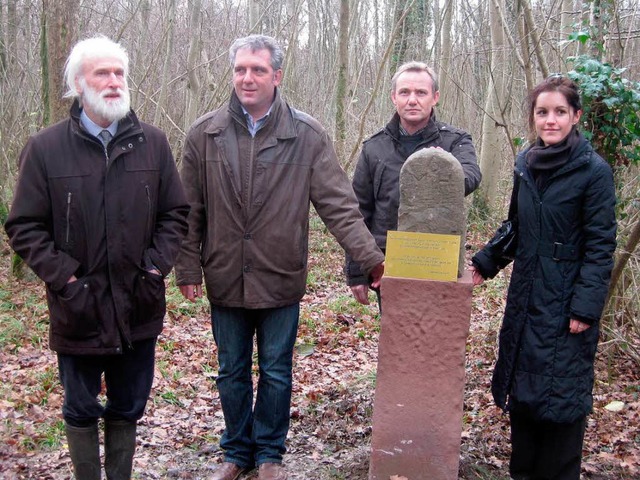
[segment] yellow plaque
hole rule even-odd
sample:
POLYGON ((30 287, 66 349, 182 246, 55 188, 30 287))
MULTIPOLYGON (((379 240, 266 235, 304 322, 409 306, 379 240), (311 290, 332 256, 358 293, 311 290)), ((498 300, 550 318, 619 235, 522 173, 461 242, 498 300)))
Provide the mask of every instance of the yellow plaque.
POLYGON ((460 236, 439 234, 396 231, 388 231, 387 236, 385 267, 385 275, 392 277, 412 278, 442 281, 457 281, 457 275, 460 250, 460 236))

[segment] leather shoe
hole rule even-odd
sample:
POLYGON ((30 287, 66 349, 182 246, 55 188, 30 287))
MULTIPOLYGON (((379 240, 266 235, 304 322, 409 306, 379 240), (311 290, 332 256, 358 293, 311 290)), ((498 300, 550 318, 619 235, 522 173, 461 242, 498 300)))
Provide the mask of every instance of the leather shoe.
POLYGON ((277 463, 264 463, 259 465, 258 472, 258 480, 287 480, 287 476, 286 472, 284 468, 281 464, 277 463))
POLYGON ((230 462, 223 462, 220 466, 216 468, 210 480, 237 480, 246 470, 238 465, 230 462))

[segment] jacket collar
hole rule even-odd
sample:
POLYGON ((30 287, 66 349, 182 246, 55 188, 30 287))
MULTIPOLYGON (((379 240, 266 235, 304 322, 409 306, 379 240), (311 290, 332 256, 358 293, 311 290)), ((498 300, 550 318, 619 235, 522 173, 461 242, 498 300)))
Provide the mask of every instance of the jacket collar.
MULTIPOLYGON (((114 139, 122 135, 126 132, 131 133, 130 130, 137 134, 141 132, 141 125, 134 111, 130 110, 128 114, 118 122, 118 129, 114 138, 114 139)), ((88 133, 81 124, 80 117, 82 109, 81 108, 78 99, 75 99, 70 109, 70 116, 73 122, 76 131, 84 134, 88 133)))
MULTIPOLYGON (((424 141, 431 138, 438 133, 439 129, 436 120, 436 115, 435 110, 432 110, 431 116, 427 124, 422 131, 422 137, 424 141)), ((395 140, 398 141, 401 135, 400 134, 399 125, 400 127, 400 118, 397 111, 389 122, 385 127, 385 131, 395 140)))
MULTIPOLYGON (((264 127, 271 129, 271 136, 274 138, 293 138, 297 136, 297 131, 294 119, 294 112, 283 99, 277 87, 270 114, 264 127)), ((245 118, 240 101, 234 91, 232 91, 227 109, 223 108, 219 110, 217 115, 213 115, 204 131, 208 134, 217 135, 230 126, 232 120, 237 122, 247 129, 245 118)))

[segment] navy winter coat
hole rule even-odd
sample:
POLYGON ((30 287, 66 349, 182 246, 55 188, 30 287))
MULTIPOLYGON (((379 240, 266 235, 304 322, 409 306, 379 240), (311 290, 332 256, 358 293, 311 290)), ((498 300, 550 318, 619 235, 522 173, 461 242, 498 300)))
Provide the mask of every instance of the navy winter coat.
MULTIPOLYGON (((535 420, 562 423, 574 422, 592 412, 593 367, 599 333, 599 320, 605 303, 616 244, 615 191, 611 169, 583 137, 565 164, 553 174, 540 192, 525 165, 525 151, 517 158, 515 172, 519 184, 517 200, 518 243, 499 342, 499 355, 492 382, 492 392, 498 407, 530 415, 535 420), (591 328, 579 334, 569 333, 570 318, 591 324, 591 328)), ((473 257, 473 262, 484 278, 492 278, 503 263, 488 246, 473 257)))

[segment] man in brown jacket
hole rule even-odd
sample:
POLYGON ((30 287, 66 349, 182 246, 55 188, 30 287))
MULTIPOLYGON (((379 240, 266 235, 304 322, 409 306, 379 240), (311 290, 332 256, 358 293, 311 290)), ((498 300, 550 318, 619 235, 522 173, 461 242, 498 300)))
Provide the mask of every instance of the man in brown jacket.
POLYGON ((224 463, 214 472, 213 480, 233 480, 257 464, 260 480, 285 479, 287 474, 281 464, 288 430, 292 380, 292 359, 298 324, 299 306, 306 284, 310 202, 342 247, 355 257, 376 286, 382 276, 384 257, 364 223, 348 178, 339 165, 331 140, 318 122, 306 114, 292 108, 281 98, 278 87, 282 78, 283 51, 272 37, 253 35, 235 41, 230 50, 234 88, 228 105, 207 114, 194 123, 185 142, 182 177, 190 205, 189 231, 176 265, 177 281, 183 295, 191 301, 202 295, 202 272, 212 308, 212 329, 218 349, 219 371, 217 381, 226 427, 220 443, 225 453, 224 463), (260 375, 254 408, 251 372, 254 335, 257 340, 260 375))
POLYGON ((70 453, 77 480, 100 480, 101 474, 97 420, 104 418, 106 475, 108 480, 129 480, 136 443, 136 423, 142 416, 153 382, 155 341, 162 329, 165 310, 165 277, 171 271, 181 238, 186 232, 188 206, 166 136, 159 129, 138 120, 130 105, 127 81, 128 55, 122 46, 102 36, 77 42, 66 63, 67 96, 74 98, 69 117, 31 137, 21 153, 19 177, 12 206, 5 227, 12 247, 45 283, 50 317, 49 346, 57 352, 61 383, 64 389, 63 413, 70 453), (103 373, 106 386, 106 405, 99 401, 103 373))

